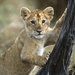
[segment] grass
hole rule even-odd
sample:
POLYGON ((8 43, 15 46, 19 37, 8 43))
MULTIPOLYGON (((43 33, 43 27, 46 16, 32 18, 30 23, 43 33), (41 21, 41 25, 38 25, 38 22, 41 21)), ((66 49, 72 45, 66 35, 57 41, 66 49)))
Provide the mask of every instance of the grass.
POLYGON ((10 0, 6 0, 6 2, 5 0, 3 4, 0 4, 0 28, 1 28, 6 25, 10 23, 10 19, 9 21, 10 15, 17 14, 19 12, 15 9, 18 9, 14 7, 15 6, 8 1, 10 0), (13 5, 13 6, 12 7, 12 5, 13 5))

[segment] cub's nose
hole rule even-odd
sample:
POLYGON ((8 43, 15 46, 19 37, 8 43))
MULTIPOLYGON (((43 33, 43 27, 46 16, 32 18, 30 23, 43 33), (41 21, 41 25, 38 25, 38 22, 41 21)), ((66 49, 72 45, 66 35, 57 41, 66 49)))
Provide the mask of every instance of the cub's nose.
POLYGON ((37 29, 37 31, 40 35, 41 31, 38 31, 37 29))

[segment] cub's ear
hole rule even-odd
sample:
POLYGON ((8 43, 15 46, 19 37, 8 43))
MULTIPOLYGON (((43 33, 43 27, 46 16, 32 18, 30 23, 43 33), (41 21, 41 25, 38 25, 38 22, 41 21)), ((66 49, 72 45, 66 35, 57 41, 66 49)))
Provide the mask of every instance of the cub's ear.
POLYGON ((52 7, 48 7, 43 10, 43 11, 45 14, 45 16, 51 20, 53 19, 54 11, 54 9, 52 7))
POLYGON ((21 18, 24 20, 30 17, 30 15, 31 11, 27 8, 26 7, 22 7, 20 11, 21 15, 21 18))

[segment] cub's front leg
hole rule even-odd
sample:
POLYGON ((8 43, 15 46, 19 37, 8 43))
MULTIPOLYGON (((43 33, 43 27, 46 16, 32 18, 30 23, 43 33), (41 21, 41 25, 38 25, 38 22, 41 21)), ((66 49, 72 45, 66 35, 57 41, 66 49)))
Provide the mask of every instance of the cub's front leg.
POLYGON ((67 9, 65 9, 64 13, 62 15, 57 22, 56 22, 54 27, 53 28, 49 28, 48 31, 49 35, 45 44, 45 46, 52 45, 56 43, 58 37, 63 24, 65 18, 66 12, 67 9))
POLYGON ((21 53, 21 58, 23 62, 23 63, 27 63, 35 65, 41 66, 41 67, 45 65, 43 64, 45 64, 47 60, 46 57, 33 54, 32 51, 28 50, 30 51, 26 50, 24 50, 24 47, 21 53))

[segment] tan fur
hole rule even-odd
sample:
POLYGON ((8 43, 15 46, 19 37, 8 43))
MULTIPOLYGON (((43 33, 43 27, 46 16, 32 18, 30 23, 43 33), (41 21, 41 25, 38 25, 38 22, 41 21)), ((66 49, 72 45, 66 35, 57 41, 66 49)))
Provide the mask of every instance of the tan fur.
POLYGON ((44 10, 43 11, 39 10, 32 11, 32 12, 27 8, 23 7, 22 9, 21 7, 21 16, 22 18, 25 23, 25 29, 21 31, 19 36, 17 38, 13 45, 3 54, 2 55, 0 59, 0 75, 28 75, 35 65, 39 66, 43 66, 46 62, 45 63, 46 59, 43 55, 42 57, 43 53, 43 51, 42 51, 45 45, 46 46, 52 44, 54 44, 55 43, 57 38, 62 25, 64 19, 65 13, 63 15, 60 19, 60 22, 59 19, 53 29, 51 28, 49 28, 50 21, 51 21, 53 17, 54 11, 52 7, 48 7, 44 10), (35 21, 35 25, 32 25, 31 21, 33 21, 31 20, 35 21), (47 21, 44 23, 42 23, 42 19, 43 20, 47 21), (40 30, 40 34, 39 36, 39 32, 40 30))

